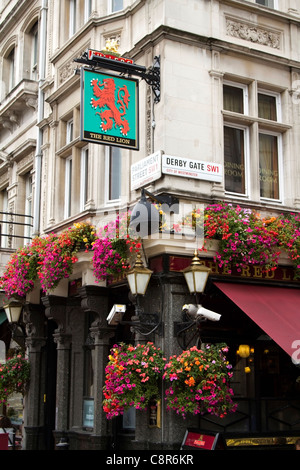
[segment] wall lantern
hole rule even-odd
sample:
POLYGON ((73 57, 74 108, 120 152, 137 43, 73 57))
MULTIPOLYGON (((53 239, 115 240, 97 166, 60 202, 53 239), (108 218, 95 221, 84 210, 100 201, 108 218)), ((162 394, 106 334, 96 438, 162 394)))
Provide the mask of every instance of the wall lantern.
POLYGON ((133 268, 127 272, 127 279, 131 293, 135 296, 140 295, 145 295, 151 276, 153 272, 149 269, 144 266, 141 257, 140 253, 138 253, 136 262, 133 268))
POLYGON ((139 298, 140 295, 145 295, 153 271, 152 271, 144 266, 140 253, 138 253, 134 267, 129 270, 126 275, 130 291, 135 298, 135 317, 133 321, 120 321, 121 324, 128 324, 131 326, 132 330, 142 335, 147 336, 155 332, 161 335, 162 333, 162 324, 160 320, 160 315, 156 313, 146 313, 140 305, 139 298))
POLYGON ((9 323, 12 324, 17 324, 19 321, 23 307, 22 303, 15 299, 11 299, 7 304, 3 306, 4 309, 9 323))
POLYGON ((199 293, 203 293, 206 285, 209 274, 211 270, 203 264, 200 260, 198 256, 197 250, 195 250, 193 259, 190 266, 189 266, 183 270, 183 273, 189 289, 190 293, 196 294, 199 293))
POLYGON ((240 357, 243 358, 248 358, 250 355, 250 346, 245 344, 241 344, 240 346, 239 344, 239 348, 237 352, 240 357))

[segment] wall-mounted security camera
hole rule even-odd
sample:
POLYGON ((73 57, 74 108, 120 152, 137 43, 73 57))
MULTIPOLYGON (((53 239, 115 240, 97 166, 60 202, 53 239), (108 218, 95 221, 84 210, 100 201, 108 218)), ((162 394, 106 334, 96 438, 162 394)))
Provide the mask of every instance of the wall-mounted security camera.
POLYGON ((214 321, 219 321, 221 316, 221 315, 217 313, 210 310, 206 309, 200 305, 189 304, 185 304, 182 308, 182 311, 188 315, 188 316, 194 320, 200 319, 204 319, 214 321))
POLYGON ((203 317, 206 319, 213 321, 219 321, 221 316, 221 315, 217 313, 207 309, 201 306, 198 310, 197 312, 197 316, 203 317))
POLYGON ((123 315, 126 310, 126 305, 122 304, 114 304, 107 318, 107 321, 109 325, 117 325, 121 320, 123 315))

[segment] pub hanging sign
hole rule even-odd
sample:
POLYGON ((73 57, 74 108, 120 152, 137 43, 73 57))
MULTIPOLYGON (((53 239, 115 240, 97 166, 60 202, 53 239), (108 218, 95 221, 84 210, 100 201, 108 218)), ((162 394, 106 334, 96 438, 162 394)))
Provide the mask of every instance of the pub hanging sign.
POLYGON ((91 68, 81 68, 81 140, 101 144, 120 147, 135 150, 139 149, 138 80, 130 78, 125 78, 92 70, 91 68))

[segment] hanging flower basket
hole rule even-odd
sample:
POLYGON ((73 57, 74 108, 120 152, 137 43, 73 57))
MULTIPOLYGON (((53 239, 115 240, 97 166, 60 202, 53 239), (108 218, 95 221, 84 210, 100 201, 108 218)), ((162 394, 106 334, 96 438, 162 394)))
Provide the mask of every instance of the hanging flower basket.
POLYGON ((174 410, 185 419, 188 412, 194 415, 199 414, 208 413, 222 418, 229 412, 234 412, 238 406, 232 402, 233 393, 229 381, 232 376, 232 367, 227 361, 225 355, 228 349, 225 345, 213 345, 207 346, 205 350, 200 350, 194 347, 182 352, 179 356, 172 356, 165 366, 165 370, 163 378, 166 383, 167 387, 165 391, 165 399, 168 409, 174 410))
POLYGON ((15 393, 20 393, 24 395, 28 386, 30 377, 30 366, 29 362, 26 358, 21 355, 15 355, 17 356, 8 359, 4 364, 0 364, 0 404, 7 404, 8 399, 15 393))
POLYGON ((140 410, 146 408, 151 399, 156 399, 160 397, 160 389, 159 385, 161 381, 163 368, 165 361, 159 348, 156 348, 153 343, 149 342, 146 344, 139 344, 135 346, 122 344, 114 346, 111 350, 109 357, 109 362, 105 368, 106 376, 105 385, 103 389, 103 393, 105 398, 103 402, 103 408, 108 419, 121 415, 128 409, 132 407, 140 410))

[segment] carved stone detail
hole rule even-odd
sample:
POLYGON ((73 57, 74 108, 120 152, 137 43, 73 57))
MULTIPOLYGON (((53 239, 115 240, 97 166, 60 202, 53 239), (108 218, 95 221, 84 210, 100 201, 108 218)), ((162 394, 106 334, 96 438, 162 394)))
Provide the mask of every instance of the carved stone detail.
POLYGON ((248 41, 254 43, 270 47, 277 49, 280 49, 281 45, 281 33, 267 28, 248 23, 235 20, 236 19, 226 18, 226 31, 227 35, 248 41))

